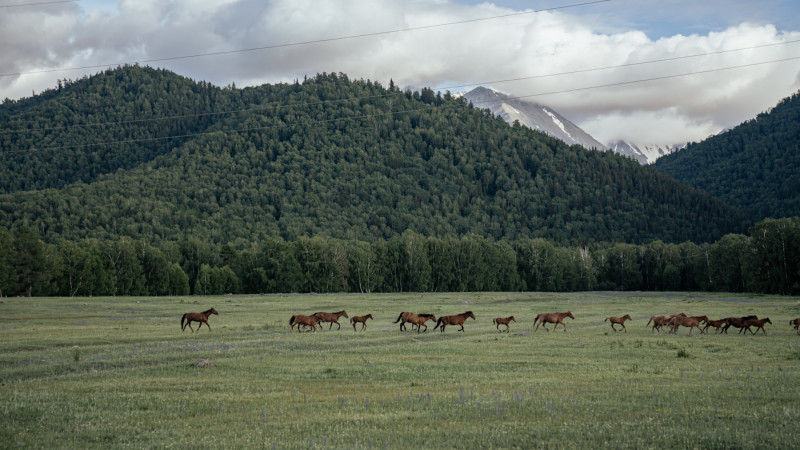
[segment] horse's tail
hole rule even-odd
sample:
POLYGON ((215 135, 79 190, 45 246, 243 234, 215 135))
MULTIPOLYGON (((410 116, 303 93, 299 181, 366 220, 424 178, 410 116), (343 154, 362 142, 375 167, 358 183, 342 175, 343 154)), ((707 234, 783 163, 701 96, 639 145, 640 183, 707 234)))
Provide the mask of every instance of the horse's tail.
POLYGON ((396 321, 392 322, 394 323, 398 323, 401 319, 403 315, 404 313, 405 315, 405 312, 401 312, 396 321))
POLYGON ((181 329, 184 330, 185 328, 184 322, 185 322, 187 318, 187 314, 185 313, 182 317, 180 322, 181 326, 181 329))
POLYGON ((534 326, 539 320, 542 314, 537 314, 537 315, 534 320, 533 322, 534 326))
POLYGON ((433 330, 435 331, 442 323, 442 318, 440 317, 437 321, 436 325, 433 330))
POLYGON ((289 323, 291 325, 293 325, 295 321, 296 320, 294 315, 290 318, 289 323))
POLYGON ((646 325, 647 326, 651 325, 649 324, 655 319, 652 316, 651 317, 648 321, 646 325))
POLYGON ((608 318, 605 318, 604 321, 605 322, 609 320, 608 318))
POLYGON ((493 324, 497 324, 498 322, 499 321, 495 318, 494 320, 493 318, 493 324))

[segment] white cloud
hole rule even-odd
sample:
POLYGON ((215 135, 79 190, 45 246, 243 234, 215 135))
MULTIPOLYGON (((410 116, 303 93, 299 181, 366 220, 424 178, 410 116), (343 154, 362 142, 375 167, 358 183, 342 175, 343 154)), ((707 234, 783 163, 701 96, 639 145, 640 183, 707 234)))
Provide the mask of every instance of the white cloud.
MULTIPOLYGON (((672 36, 654 40, 641 30, 600 29, 594 22, 574 16, 569 9, 421 29, 299 45, 290 44, 444 24, 507 14, 515 11, 488 3, 465 5, 438 0, 272 0, 164 1, 154 0, 121 0, 114 9, 79 10, 81 3, 49 8, 15 8, 0 17, 0 74, 138 61, 269 46, 278 48, 150 63, 199 80, 225 85, 233 81, 239 86, 295 80, 321 72, 343 72, 354 78, 366 78, 413 88, 486 82, 497 89, 553 107, 603 141, 625 136, 631 141, 665 144, 695 141, 754 116, 797 90, 800 60, 617 86, 613 84, 800 56, 800 43, 650 64, 499 83, 492 81, 605 67, 798 40, 800 32, 780 32, 773 25, 742 22, 721 31, 672 36)), ((76 78, 102 69, 94 69, 0 77, 0 97, 18 98, 55 85, 57 78, 76 78)))

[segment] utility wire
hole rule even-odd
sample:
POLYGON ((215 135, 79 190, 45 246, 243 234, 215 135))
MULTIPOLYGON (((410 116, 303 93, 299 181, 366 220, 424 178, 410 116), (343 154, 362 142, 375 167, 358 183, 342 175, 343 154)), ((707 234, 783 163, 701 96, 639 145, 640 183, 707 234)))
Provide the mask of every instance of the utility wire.
POLYGON ((612 0, 597 0, 586 2, 536 10, 530 10, 495 16, 463 20, 459 21, 437 24, 360 34, 289 43, 262 46, 258 47, 195 54, 148 59, 131 62, 123 62, 75 67, 8 73, 0 74, 1 77, 48 73, 64 71, 81 70, 106 67, 141 64, 198 58, 204 57, 267 50, 347 40, 392 34, 443 27, 518 16, 548 11, 552 11, 609 2, 612 0))
MULTIPOLYGON (((0 134, 22 133, 57 130, 72 128, 84 128, 115 125, 124 125, 138 123, 204 117, 219 115, 254 112, 277 108, 299 107, 313 106, 337 102, 356 100, 364 100, 390 97, 396 95, 403 95, 403 92, 369 96, 288 104, 275 103, 254 108, 169 116, 149 118, 133 119, 121 121, 103 122, 50 127, 31 128, 20 130, 0 130, 0 134)), ((666 58, 593 68, 582 69, 564 72, 544 74, 498 80, 485 81, 467 84, 450 86, 439 88, 438 91, 448 91, 453 89, 492 84, 498 84, 535 79, 568 75, 636 66, 681 60, 768 47, 798 43, 800 39, 782 42, 758 45, 754 46, 666 58)))
MULTIPOLYGON (((251 127, 238 129, 222 130, 152 138, 147 138, 63 146, 57 146, 2 152, 7 154, 14 153, 82 148, 120 144, 131 144, 143 142, 150 142, 221 134, 238 133, 296 126, 305 126, 352 120, 366 119, 441 109, 461 107, 461 105, 450 105, 446 107, 436 106, 406 110, 329 119, 292 122, 259 127, 251 127)), ((539 93, 513 97, 509 99, 518 99, 543 96, 635 84, 682 77, 751 67, 797 60, 800 60, 800 56, 767 61, 759 62, 706 70, 635 80, 591 86, 539 93)))
POLYGON ((0 8, 13 8, 18 7, 37 6, 68 3, 73 3, 79 0, 61 0, 57 1, 40 2, 30 3, 13 4, 5 5, 0 5, 0 8))

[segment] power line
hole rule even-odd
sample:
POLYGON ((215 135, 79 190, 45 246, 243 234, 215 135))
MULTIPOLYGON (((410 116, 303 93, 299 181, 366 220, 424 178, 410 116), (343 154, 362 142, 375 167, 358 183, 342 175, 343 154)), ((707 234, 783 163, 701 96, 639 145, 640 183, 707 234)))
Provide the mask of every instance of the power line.
POLYGON ((248 48, 195 54, 148 59, 130 62, 122 62, 75 67, 0 74, 0 77, 17 76, 77 70, 82 70, 116 66, 141 64, 198 58, 204 57, 258 51, 269 50, 322 43, 332 42, 415 31, 477 22, 519 16, 541 12, 553 11, 608 2, 612 0, 595 0, 592 1, 536 10, 530 10, 482 18, 468 19, 459 21, 406 28, 322 39, 270 45, 248 48))
MULTIPOLYGON (((7 154, 14 153, 94 147, 121 144, 131 144, 143 142, 151 142, 219 134, 239 133, 295 126, 306 126, 350 120, 356 120, 403 114, 415 112, 430 111, 435 109, 454 108, 461 105, 453 105, 445 107, 436 106, 406 110, 330 119, 303 121, 299 122, 277 124, 268 126, 204 132, 153 138, 147 138, 86 144, 47 147, 3 152, 7 154)), ((518 99, 582 91, 650 82, 655 81, 737 69, 797 60, 800 60, 800 56, 739 65, 707 70, 662 76, 657 77, 591 86, 553 91, 512 97, 508 99, 518 99)))
MULTIPOLYGON (((392 93, 379 95, 298 103, 281 105, 279 102, 255 108, 250 108, 222 111, 148 118, 134 119, 119 121, 69 125, 44 128, 32 128, 21 130, 0 130, 0 134, 22 133, 70 128, 84 128, 113 125, 123 125, 137 123, 204 117, 227 114, 247 113, 279 108, 312 106, 337 102, 355 100, 363 100, 390 97, 394 95, 402 95, 402 93, 392 93)), ((485 81, 474 83, 443 87, 436 90, 447 91, 452 89, 491 84, 497 84, 543 78, 560 76, 629 67, 688 59, 776 46, 798 43, 800 39, 777 43, 763 44, 754 46, 666 58, 592 68, 506 79, 485 81)))
POLYGON ((73 3, 80 0, 60 0, 58 1, 39 2, 31 3, 12 4, 8 5, 0 5, 0 8, 11 8, 20 7, 37 6, 68 3, 73 3))

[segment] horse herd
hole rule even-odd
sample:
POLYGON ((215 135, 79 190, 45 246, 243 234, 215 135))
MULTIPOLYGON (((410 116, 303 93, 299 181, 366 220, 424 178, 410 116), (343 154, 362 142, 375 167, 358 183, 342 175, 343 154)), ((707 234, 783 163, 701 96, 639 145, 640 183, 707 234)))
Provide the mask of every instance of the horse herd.
MULTIPOLYGON (((675 314, 650 316, 646 326, 652 325, 651 333, 667 328, 670 334, 677 334, 679 327, 688 327, 690 336, 695 327, 702 333, 707 333, 709 327, 715 327, 715 333, 726 334, 730 327, 739 328, 739 334, 750 332, 755 335, 760 329, 766 336, 765 323, 773 324, 769 318, 759 318, 754 315, 738 317, 729 317, 717 320, 713 320, 704 315, 696 316, 687 316, 684 312, 675 314)), ((337 330, 341 329, 340 318, 349 318, 354 331, 359 331, 356 325, 361 325, 360 331, 367 329, 367 320, 374 319, 372 314, 349 317, 345 310, 336 312, 317 312, 311 315, 292 315, 289 321, 291 331, 296 325, 298 333, 302 330, 316 332, 318 326, 328 322, 331 331, 333 323, 337 324, 337 330)), ((399 323, 400 331, 407 330, 406 324, 411 324, 412 330, 416 329, 417 333, 428 331, 427 321, 436 322, 433 330, 440 329, 443 333, 448 325, 460 326, 457 331, 464 331, 464 325, 468 318, 475 320, 475 315, 471 310, 460 314, 440 316, 437 320, 434 314, 422 313, 402 312, 393 323, 399 323)), ((574 320, 574 316, 570 311, 538 314, 533 321, 534 331, 538 331, 540 324, 548 332, 547 323, 553 324, 554 332, 561 324, 566 332, 566 325, 563 320, 568 317, 574 320)), ((184 314, 181 319, 182 332, 188 326, 193 333, 191 322, 198 322, 198 332, 204 323, 211 330, 208 320, 210 315, 219 315, 215 308, 211 308, 201 313, 192 312, 184 314)), ((493 318, 492 322, 496 327, 498 332, 510 332, 510 322, 517 322, 514 316, 493 318), (500 325, 506 327, 501 330, 500 325)), ((627 332, 625 322, 632 319, 628 313, 621 317, 613 316, 605 318, 603 322, 609 322, 615 332, 619 331, 614 325, 619 325, 622 331, 627 332)), ((800 317, 788 322, 800 336, 800 317)))

